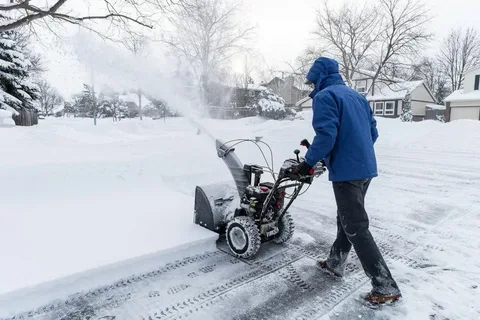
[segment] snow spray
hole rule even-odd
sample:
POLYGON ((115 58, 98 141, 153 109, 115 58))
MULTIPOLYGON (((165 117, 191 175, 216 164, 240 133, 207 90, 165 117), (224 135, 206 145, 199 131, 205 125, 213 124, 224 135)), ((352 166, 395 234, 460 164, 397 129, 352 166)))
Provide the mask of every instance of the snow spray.
POLYGON ((119 48, 90 36, 87 32, 80 31, 70 42, 77 57, 82 62, 95 74, 95 82, 107 84, 114 89, 120 91, 140 88, 155 98, 166 102, 168 106, 180 112, 195 127, 215 142, 214 134, 202 124, 200 111, 204 108, 201 100, 197 93, 185 85, 192 79, 186 79, 174 74, 176 63, 165 57, 156 57, 135 55, 120 47, 119 48))

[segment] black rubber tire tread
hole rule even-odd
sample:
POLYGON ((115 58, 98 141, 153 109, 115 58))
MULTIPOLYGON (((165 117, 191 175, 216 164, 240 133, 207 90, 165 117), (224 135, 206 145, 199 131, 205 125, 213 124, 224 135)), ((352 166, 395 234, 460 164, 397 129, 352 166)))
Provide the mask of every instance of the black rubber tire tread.
POLYGON ((235 218, 228 223, 226 230, 226 235, 227 243, 231 251, 236 257, 241 258, 247 259, 252 257, 259 251, 261 243, 261 237, 260 232, 254 220, 249 217, 241 216, 235 218), (243 253, 235 252, 235 250, 230 243, 228 231, 232 225, 236 225, 242 228, 246 234, 247 238, 247 250, 243 253))
POLYGON ((286 212, 278 224, 279 231, 272 240, 274 241, 272 242, 279 244, 284 243, 291 239, 294 233, 295 227, 292 216, 289 212, 286 212))

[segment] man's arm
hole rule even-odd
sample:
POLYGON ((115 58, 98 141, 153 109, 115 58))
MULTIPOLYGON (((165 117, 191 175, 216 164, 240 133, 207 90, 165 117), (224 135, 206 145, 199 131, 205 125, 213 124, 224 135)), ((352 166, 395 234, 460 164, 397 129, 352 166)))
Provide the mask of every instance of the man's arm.
POLYGON ((338 132, 339 119, 338 118, 338 109, 335 101, 328 92, 323 92, 316 95, 313 102, 313 107, 314 105, 312 124, 316 134, 310 147, 305 156, 305 161, 308 165, 313 166, 326 157, 334 147, 338 132))

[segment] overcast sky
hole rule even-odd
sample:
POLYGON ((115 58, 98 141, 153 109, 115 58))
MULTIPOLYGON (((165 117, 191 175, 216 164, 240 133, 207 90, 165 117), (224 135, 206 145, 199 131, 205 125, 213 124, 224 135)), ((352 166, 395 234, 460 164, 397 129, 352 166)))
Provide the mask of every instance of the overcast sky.
MULTIPOLYGON (((311 33, 315 26, 316 11, 322 4, 322 0, 244 0, 245 6, 250 14, 252 22, 258 25, 256 46, 265 56, 272 65, 276 64, 281 68, 283 61, 293 61, 309 43, 315 43, 311 33)), ((450 29, 460 26, 468 27, 473 26, 480 30, 480 0, 426 0, 425 2, 431 11, 432 19, 429 24, 431 30, 439 40, 446 35, 450 29)), ((343 1, 339 0, 329 0, 330 4, 335 7, 340 7, 343 1)), ((362 4, 366 1, 357 0, 350 3, 362 4)), ((432 46, 437 45, 432 42, 432 46)))
MULTIPOLYGON (((252 44, 265 58, 269 66, 277 70, 289 70, 285 62, 293 62, 298 55, 308 44, 314 44, 315 40, 312 35, 315 24, 316 11, 322 4, 322 0, 244 0, 243 14, 245 21, 257 25, 256 36, 252 44)), ((431 11, 432 19, 429 25, 430 30, 435 33, 437 43, 432 43, 432 48, 438 45, 438 41, 447 34, 450 29, 461 26, 466 28, 472 26, 476 27, 480 30, 480 0, 425 0, 431 11)), ((89 81, 89 74, 81 69, 81 65, 72 61, 72 54, 63 49, 59 43, 53 44, 46 42, 46 46, 41 49, 47 57, 50 70, 47 77, 65 96, 81 90, 82 81, 89 81)), ((239 59, 234 62, 234 70, 242 72, 243 59, 239 59)), ((344 2, 339 0, 329 2, 334 6, 339 6, 344 2)), ((364 3, 365 0, 352 1, 352 5, 364 3)))

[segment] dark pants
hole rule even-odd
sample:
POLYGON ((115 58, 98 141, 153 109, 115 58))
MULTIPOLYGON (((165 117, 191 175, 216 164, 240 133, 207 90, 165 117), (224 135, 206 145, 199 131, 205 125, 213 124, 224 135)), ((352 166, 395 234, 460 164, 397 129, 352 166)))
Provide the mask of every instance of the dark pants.
POLYGON ((372 179, 341 182, 332 182, 338 209, 337 214, 337 237, 331 249, 328 261, 329 266, 333 268, 341 268, 345 266, 348 254, 353 246, 367 276, 371 279, 374 293, 383 294, 394 294, 399 293, 399 289, 388 268, 369 230, 369 221, 367 213, 364 207, 364 201, 366 193, 372 179))

